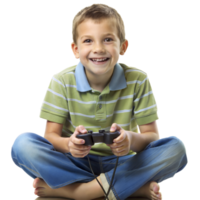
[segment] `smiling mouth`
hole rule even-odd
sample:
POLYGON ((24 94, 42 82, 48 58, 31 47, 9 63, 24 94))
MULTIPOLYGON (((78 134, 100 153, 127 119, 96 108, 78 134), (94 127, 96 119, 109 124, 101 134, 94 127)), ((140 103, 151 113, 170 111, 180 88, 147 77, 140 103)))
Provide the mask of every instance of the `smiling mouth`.
POLYGON ((95 63, 103 63, 109 60, 109 58, 98 59, 94 59, 90 58, 91 61, 95 63))

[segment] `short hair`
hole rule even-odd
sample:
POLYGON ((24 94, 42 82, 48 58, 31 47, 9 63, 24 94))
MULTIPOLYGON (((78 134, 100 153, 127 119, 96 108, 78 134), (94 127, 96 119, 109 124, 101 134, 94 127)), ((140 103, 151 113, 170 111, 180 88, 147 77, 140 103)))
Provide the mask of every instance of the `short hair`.
POLYGON ((125 30, 123 21, 119 13, 114 9, 104 4, 93 4, 92 6, 86 7, 79 12, 77 14, 74 18, 73 20, 72 33, 73 37, 73 41, 76 45, 77 43, 77 38, 78 34, 77 33, 77 29, 78 25, 82 23, 84 20, 88 19, 99 20, 103 19, 107 19, 112 18, 110 19, 115 19, 116 23, 117 33, 118 31, 118 36, 120 40, 120 46, 125 40, 125 30))

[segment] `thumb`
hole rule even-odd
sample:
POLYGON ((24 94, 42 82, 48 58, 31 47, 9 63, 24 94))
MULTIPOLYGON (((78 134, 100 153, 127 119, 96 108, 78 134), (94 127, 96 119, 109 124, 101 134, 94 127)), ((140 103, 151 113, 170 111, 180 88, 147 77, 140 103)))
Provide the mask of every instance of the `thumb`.
POLYGON ((121 128, 118 124, 114 123, 113 123, 110 129, 110 132, 119 131, 121 130, 121 128))
POLYGON ((76 128, 74 133, 75 135, 82 134, 86 134, 87 132, 87 131, 84 126, 80 125, 77 127, 76 128))

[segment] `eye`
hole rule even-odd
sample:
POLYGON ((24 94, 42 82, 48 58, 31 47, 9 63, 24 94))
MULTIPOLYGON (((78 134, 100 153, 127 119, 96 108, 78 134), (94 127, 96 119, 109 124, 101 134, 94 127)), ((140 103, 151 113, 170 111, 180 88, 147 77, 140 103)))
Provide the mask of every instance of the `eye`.
POLYGON ((105 42, 109 42, 113 40, 112 38, 108 38, 104 39, 108 41, 105 42))
POLYGON ((86 43, 87 43, 91 41, 90 39, 87 39, 83 42, 86 43))

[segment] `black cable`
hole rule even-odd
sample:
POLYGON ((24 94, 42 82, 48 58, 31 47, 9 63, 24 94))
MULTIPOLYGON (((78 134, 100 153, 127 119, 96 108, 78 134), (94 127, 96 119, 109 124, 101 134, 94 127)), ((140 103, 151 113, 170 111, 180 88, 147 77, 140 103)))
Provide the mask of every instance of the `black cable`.
POLYGON ((112 186, 112 184, 115 173, 117 166, 119 157, 117 155, 117 159, 115 167, 111 181, 108 191, 104 200, 106 200, 107 197, 109 193, 112 186))
MULTIPOLYGON (((87 156, 90 167, 91 170, 95 178, 101 187, 105 195, 107 195, 105 191, 100 183, 96 177, 92 169, 88 155, 87 156)), ((109 199, 108 198, 108 200, 109 200, 109 199)))
POLYGON ((115 167, 111 181, 107 194, 106 193, 102 186, 96 177, 92 169, 88 155, 87 154, 89 164, 90 166, 90 168, 95 178, 101 187, 103 191, 106 196, 104 200, 108 199, 109 200, 108 195, 112 186, 113 179, 114 177, 118 162, 119 157, 117 157, 117 159, 115 167))

